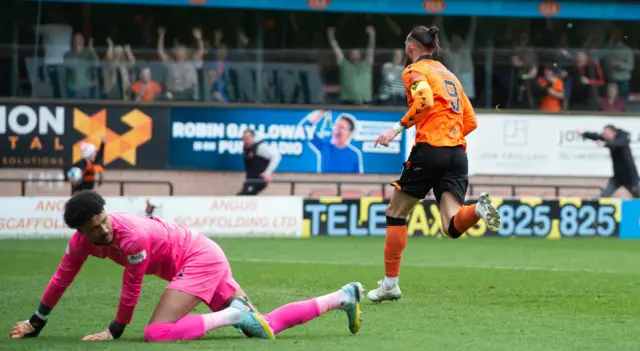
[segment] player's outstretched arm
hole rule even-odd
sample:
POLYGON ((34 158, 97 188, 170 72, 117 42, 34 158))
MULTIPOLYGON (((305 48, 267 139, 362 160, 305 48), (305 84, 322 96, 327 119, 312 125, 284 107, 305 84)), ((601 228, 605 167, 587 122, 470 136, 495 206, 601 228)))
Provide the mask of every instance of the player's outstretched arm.
POLYGON ((140 295, 145 272, 149 262, 148 254, 150 246, 145 236, 141 234, 120 237, 122 254, 126 256, 127 261, 123 275, 123 282, 118 310, 114 319, 106 330, 98 333, 85 336, 82 340, 87 341, 102 341, 119 339, 123 333, 126 326, 132 321, 134 310, 139 300, 140 295))
POLYGON ((413 101, 405 115, 401 118, 400 123, 404 128, 409 128, 421 122, 428 114, 434 103, 433 92, 429 84, 426 76, 422 73, 411 69, 411 65, 405 69, 402 75, 403 82, 406 88, 410 93, 413 101))
POLYGON ((583 137, 585 139, 593 140, 596 141, 600 140, 604 140, 603 136, 601 134, 593 132, 583 132, 579 130, 576 132, 583 137))
POLYGON ((396 125, 379 136, 374 143, 374 148, 379 144, 387 147, 390 141, 405 130, 417 124, 427 117, 430 110, 433 106, 434 101, 433 92, 428 83, 426 76, 420 72, 412 71, 410 66, 404 70, 402 77, 405 86, 410 93, 412 102, 407 112, 396 125))
POLYGON ((72 282, 89 255, 85 245, 85 238, 80 234, 76 232, 71 238, 64 255, 61 263, 44 291, 40 305, 28 320, 19 322, 15 324, 10 332, 11 339, 19 339, 33 337, 37 337, 47 323, 49 315, 64 293, 66 289, 72 282))

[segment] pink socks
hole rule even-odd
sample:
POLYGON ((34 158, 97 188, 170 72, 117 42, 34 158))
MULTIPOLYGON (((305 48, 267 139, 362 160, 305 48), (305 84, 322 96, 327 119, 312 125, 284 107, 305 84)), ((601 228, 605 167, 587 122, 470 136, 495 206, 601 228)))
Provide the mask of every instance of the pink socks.
MULTIPOLYGON (((239 322, 242 312, 234 308, 227 308, 221 311, 198 315, 188 315, 175 322, 161 322, 149 324, 144 330, 144 338, 146 342, 191 340, 199 338, 214 329, 237 324, 239 322)), ((290 328, 307 322, 331 310, 340 308, 349 298, 348 293, 340 289, 339 291, 320 297, 303 301, 291 303, 278 308, 270 313, 264 316, 275 334, 290 328)))
POLYGON ((336 292, 320 297, 303 301, 291 303, 278 308, 265 316, 274 333, 277 334, 284 330, 291 328, 297 325, 303 324, 331 310, 339 308, 343 301, 347 301, 349 297, 346 292, 341 290, 336 292))
POLYGON ((221 311, 199 315, 188 315, 180 319, 174 323, 166 322, 152 323, 145 328, 144 334, 144 338, 146 342, 163 341, 192 340, 201 337, 208 332, 214 329, 236 324, 239 320, 242 312, 234 308, 228 308, 221 311))
POLYGON ((160 322, 147 325, 144 331, 144 339, 148 342, 168 341, 187 340, 192 340, 203 336, 206 332, 204 319, 202 315, 187 315, 174 323, 168 322, 160 322))

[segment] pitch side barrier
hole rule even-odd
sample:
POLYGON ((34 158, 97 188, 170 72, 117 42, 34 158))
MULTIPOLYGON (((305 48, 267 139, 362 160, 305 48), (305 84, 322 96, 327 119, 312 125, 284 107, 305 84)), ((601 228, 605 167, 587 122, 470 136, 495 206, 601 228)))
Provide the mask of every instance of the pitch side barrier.
MULTIPOLYGON (((136 180, 104 180, 102 184, 117 184, 119 188, 119 196, 125 196, 125 190, 127 185, 162 185, 167 187, 169 197, 170 196, 174 196, 174 186, 172 182, 166 181, 137 180, 136 180)), ((37 180, 30 179, 24 178, 0 178, 0 182, 3 187, 8 186, 3 184, 20 184, 20 196, 27 196, 27 184, 37 182, 37 180)))
MULTIPOLYGON (((291 196, 106 196, 106 211, 111 212, 128 212, 161 218, 166 221, 181 224, 210 236, 255 237, 259 236, 298 237, 383 237, 386 233, 386 210, 389 200, 381 197, 365 197, 348 199, 334 196, 315 199, 291 196)), ((483 221, 467 231, 463 238, 499 237, 538 238, 554 239, 565 238, 637 238, 638 203, 616 199, 591 199, 571 198, 543 199, 538 197, 506 198, 494 197, 494 204, 502 217, 501 226, 496 232, 489 231, 483 221)), ((0 239, 15 238, 53 238, 70 236, 74 232, 64 224, 62 215, 68 196, 0 196, 0 239)), ((407 234, 414 237, 444 237, 438 204, 432 199, 425 199, 414 208, 407 220, 407 234)))
MULTIPOLYGON (((280 184, 289 184, 289 195, 294 196, 296 193, 296 186, 300 184, 311 185, 330 185, 335 186, 336 192, 336 196, 342 196, 346 185, 353 185, 378 186, 380 190, 379 196, 386 197, 391 195, 389 182, 366 181, 325 180, 311 180, 287 179, 273 179, 271 183, 280 184)), ((469 196, 473 197, 479 195, 478 188, 489 188, 508 189, 511 197, 516 197, 518 192, 517 190, 521 188, 546 190, 553 189, 555 197, 561 197, 561 190, 571 189, 590 190, 600 191, 601 187, 589 185, 531 184, 508 184, 486 183, 474 183, 469 185, 469 196)), ((263 179, 248 179, 247 181, 251 183, 262 183, 263 179)))

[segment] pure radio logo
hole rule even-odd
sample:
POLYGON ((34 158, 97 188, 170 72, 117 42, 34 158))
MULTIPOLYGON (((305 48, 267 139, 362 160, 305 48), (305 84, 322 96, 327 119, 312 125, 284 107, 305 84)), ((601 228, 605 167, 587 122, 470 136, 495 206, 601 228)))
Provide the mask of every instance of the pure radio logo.
POLYGON ((43 166, 62 166, 64 162, 64 156, 65 146, 60 138, 65 134, 65 107, 34 106, 22 105, 10 106, 0 105, 0 136, 1 140, 0 153, 0 166, 16 167, 43 166))

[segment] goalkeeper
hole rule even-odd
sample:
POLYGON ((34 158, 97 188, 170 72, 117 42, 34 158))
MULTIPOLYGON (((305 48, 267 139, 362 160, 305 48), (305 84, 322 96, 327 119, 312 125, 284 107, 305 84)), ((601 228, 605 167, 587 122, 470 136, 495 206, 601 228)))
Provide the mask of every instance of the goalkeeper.
POLYGON ((86 336, 81 340, 111 340, 120 338, 126 327, 131 321, 140 296, 144 275, 152 274, 169 282, 144 332, 144 340, 149 341, 171 341, 196 339, 215 329, 227 326, 235 326, 247 336, 266 339, 275 339, 275 335, 286 329, 309 321, 331 310, 343 310, 347 314, 351 333, 358 333, 360 326, 360 298, 363 287, 358 283, 351 283, 331 294, 282 306, 266 315, 259 314, 249 301, 247 295, 232 276, 230 265, 223 251, 214 241, 185 227, 133 214, 119 213, 107 214, 104 210, 105 201, 100 195, 92 191, 82 191, 75 194, 65 205, 64 219, 68 226, 77 230, 72 236, 59 266, 45 290, 40 303, 34 314, 27 320, 16 323, 10 333, 10 338, 17 339, 39 336, 45 326, 53 309, 75 277, 88 257, 107 258, 124 267, 123 280, 119 306, 114 319, 105 331, 86 336), (202 314, 190 314, 200 303, 204 303, 214 312, 202 314))

